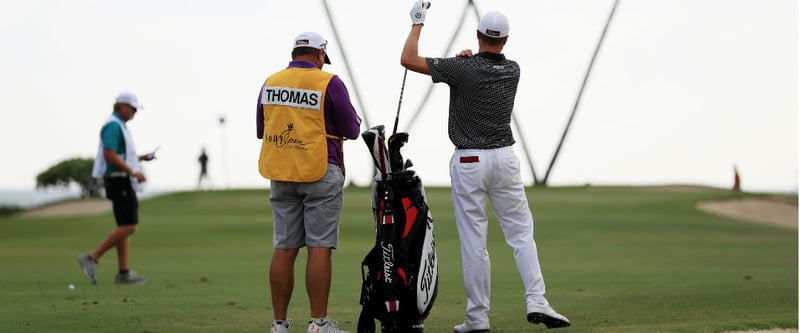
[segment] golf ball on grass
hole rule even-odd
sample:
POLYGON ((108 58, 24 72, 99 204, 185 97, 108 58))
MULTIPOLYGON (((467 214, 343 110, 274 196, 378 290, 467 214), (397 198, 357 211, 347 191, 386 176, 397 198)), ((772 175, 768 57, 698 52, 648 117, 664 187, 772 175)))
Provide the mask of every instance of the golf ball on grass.
POLYGON ((73 290, 75 289, 75 285, 73 284, 69 284, 68 287, 69 290, 73 290))

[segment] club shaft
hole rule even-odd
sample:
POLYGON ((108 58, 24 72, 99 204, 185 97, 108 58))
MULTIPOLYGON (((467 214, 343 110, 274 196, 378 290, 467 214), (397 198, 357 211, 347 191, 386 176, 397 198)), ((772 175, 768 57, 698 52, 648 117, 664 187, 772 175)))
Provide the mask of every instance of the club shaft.
POLYGON ((405 84, 408 70, 407 67, 404 72, 403 78, 400 91, 400 96, 399 98, 397 111, 392 133, 393 135, 397 133, 398 124, 399 120, 399 116, 401 108, 402 101, 404 89, 405 84))

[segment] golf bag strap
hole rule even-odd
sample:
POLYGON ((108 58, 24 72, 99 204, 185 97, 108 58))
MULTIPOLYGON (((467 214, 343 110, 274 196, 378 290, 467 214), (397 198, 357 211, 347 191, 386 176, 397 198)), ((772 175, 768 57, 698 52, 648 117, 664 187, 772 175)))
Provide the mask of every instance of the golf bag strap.
POLYGON ((357 325, 357 333, 376 333, 376 328, 375 321, 373 313, 370 310, 368 306, 363 306, 360 314, 357 325))
POLYGON ((376 326, 374 320, 374 313, 369 304, 369 291, 366 286, 368 278, 364 268, 368 265, 367 259, 369 255, 363 260, 361 268, 362 276, 362 289, 360 303, 363 306, 357 324, 357 333, 376 333, 376 326))

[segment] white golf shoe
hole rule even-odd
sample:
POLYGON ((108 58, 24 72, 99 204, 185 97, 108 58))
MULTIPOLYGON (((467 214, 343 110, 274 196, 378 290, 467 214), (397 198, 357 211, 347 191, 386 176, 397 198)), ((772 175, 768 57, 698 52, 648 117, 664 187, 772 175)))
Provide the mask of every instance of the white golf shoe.
POLYGON ((564 316, 558 313, 547 304, 537 304, 531 303, 527 305, 527 320, 531 323, 538 324, 543 323, 548 328, 558 328, 571 326, 569 320, 564 316))
POLYGON ((472 322, 466 321, 463 323, 455 326, 452 333, 486 333, 490 332, 490 327, 488 322, 472 322))

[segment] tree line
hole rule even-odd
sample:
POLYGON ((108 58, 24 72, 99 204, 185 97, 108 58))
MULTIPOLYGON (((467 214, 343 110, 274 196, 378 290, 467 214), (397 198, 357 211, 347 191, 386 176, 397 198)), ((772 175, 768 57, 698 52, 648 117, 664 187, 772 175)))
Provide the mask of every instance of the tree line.
POLYGON ((81 187, 81 198, 99 197, 102 186, 96 179, 93 179, 91 175, 94 162, 93 158, 70 158, 54 165, 36 176, 36 188, 61 187, 69 187, 71 183, 75 183, 81 187))

